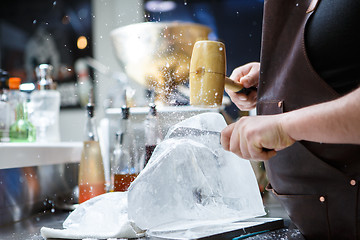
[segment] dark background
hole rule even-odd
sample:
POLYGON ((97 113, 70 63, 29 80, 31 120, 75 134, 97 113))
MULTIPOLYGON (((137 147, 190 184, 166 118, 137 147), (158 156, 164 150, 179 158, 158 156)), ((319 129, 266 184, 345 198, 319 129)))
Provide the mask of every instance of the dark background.
MULTIPOLYGON (((254 61, 260 61, 261 32, 262 26, 263 0, 186 0, 181 0, 171 1, 176 3, 173 10, 164 12, 154 11, 154 9, 149 9, 149 5, 146 4, 152 1, 145 0, 146 21, 180 21, 200 23, 209 26, 213 31, 209 39, 222 41, 226 45, 227 65, 227 75, 229 76, 234 69, 239 66, 254 61)), ((234 104, 226 108, 226 110, 232 118, 236 119, 239 115, 239 111, 234 104)))
POLYGON ((34 76, 27 76, 22 71, 24 67, 24 59, 23 55, 27 41, 33 36, 37 29, 44 28, 54 39, 58 50, 60 54, 61 63, 71 67, 75 60, 80 57, 92 55, 91 42, 91 35, 92 31, 91 22, 91 5, 90 0, 78 0, 74 1, 68 0, 57 0, 53 1, 43 0, 34 0, 30 1, 22 0, 6 0, 1 2, 0 15, 0 23, 1 27, 0 36, 0 44, 1 48, 0 53, 0 67, 7 70, 14 75, 18 75, 30 81, 34 76), (88 40, 88 48, 81 50, 77 49, 76 44, 76 39, 83 34, 88 40))
MULTIPOLYGON (((54 79, 58 84, 76 82, 76 74, 74 70, 74 64, 77 59, 88 56, 93 56, 92 43, 92 21, 93 15, 91 7, 91 0, 31 0, 6 0, 1 2, 0 13, 0 68, 7 70, 11 75, 20 77, 27 82, 32 82, 36 80, 34 74, 27 73, 25 67, 25 50, 28 40, 42 27, 53 39, 60 57, 60 66, 54 79), (85 36, 88 41, 88 47, 82 50, 76 48, 76 41, 79 36, 85 36)), ((166 2, 172 2, 174 9, 165 11, 148 8, 150 0, 144 0, 145 16, 145 21, 180 21, 200 23, 209 26, 213 31, 209 39, 223 41, 226 45, 227 63, 227 76, 238 66, 253 61, 260 61, 260 51, 262 20, 263 0, 190 0, 156 1, 157 5, 166 2)), ((228 111, 235 118, 238 113, 237 109, 232 106, 228 111)), ((31 63, 34 69, 38 63, 34 59, 31 63)), ((48 59, 50 65, 52 59, 48 59)))
MULTIPOLYGON (((92 56, 92 21, 91 0, 78 0, 74 1, 68 0, 34 0, 30 1, 24 0, 6 0, 1 2, 0 13, 0 68, 9 72, 10 76, 22 77, 22 82, 36 82, 35 72, 28 69, 34 70, 36 66, 42 63, 46 63, 54 65, 55 69, 53 78, 60 88, 62 85, 65 92, 76 92, 75 84, 77 80, 74 64, 77 59, 88 56, 92 56), (41 62, 35 57, 30 59, 26 66, 26 48, 29 40, 34 38, 39 32, 43 32, 50 36, 42 39, 45 46, 48 41, 54 44, 53 50, 58 54, 46 54, 47 50, 44 51, 44 55, 50 55, 41 62), (77 48, 77 38, 84 35, 87 38, 88 44, 86 48, 81 50, 77 48), (58 56, 57 61, 49 56, 58 56)), ((62 100, 62 107, 80 107, 79 102, 75 99, 71 102, 62 100)))
MULTIPOLYGON (((259 61, 260 57, 261 30, 262 26, 263 0, 186 0, 176 0, 176 8, 170 11, 164 12, 151 11, 151 9, 146 9, 146 21, 180 21, 200 23, 208 26, 212 28, 214 32, 209 36, 214 40, 218 40, 225 43, 227 52, 228 68, 228 75, 230 75, 233 69, 243 64, 253 61, 259 61)), ((152 1, 145 0, 145 8, 147 3, 152 1)))

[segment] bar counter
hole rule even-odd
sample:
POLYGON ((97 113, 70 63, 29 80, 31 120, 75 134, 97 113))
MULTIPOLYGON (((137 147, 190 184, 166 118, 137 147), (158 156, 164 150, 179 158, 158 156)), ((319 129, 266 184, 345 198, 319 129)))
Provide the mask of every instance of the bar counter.
MULTIPOLYGON (((61 229, 63 222, 71 211, 58 210, 54 210, 45 211, 34 215, 21 221, 6 225, 0 227, 0 239, 13 240, 43 240, 40 231, 42 226, 61 229)), ((261 240, 265 239, 269 240, 304 239, 298 230, 293 228, 289 219, 282 207, 269 195, 264 199, 267 217, 271 217, 282 218, 284 221, 284 227, 276 230, 261 232, 257 234, 249 234, 240 236, 234 239, 261 240)), ((158 239, 160 238, 147 237, 138 239, 158 239)), ((203 239, 214 239, 212 238, 200 238, 203 239)), ((220 238, 224 240, 228 238, 220 238)))

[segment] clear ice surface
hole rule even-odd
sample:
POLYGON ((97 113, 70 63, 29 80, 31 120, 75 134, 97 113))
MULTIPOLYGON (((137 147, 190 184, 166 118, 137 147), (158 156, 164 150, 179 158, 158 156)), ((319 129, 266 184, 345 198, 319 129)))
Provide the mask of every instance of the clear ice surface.
POLYGON ((218 226, 228 223, 264 215, 265 213, 255 176, 249 161, 239 158, 232 153, 226 151, 221 147, 219 139, 219 132, 227 126, 221 114, 213 113, 204 113, 188 119, 176 125, 169 131, 165 140, 157 146, 148 164, 131 185, 128 192, 110 192, 91 199, 79 205, 68 217, 63 224, 63 229, 41 228, 41 235, 45 238, 59 238, 74 239, 95 238, 99 239, 116 238, 134 238, 143 236, 143 230, 150 230, 154 232, 163 232, 187 230, 185 233, 195 237, 194 231, 202 227, 206 227, 206 231, 213 230, 218 226), (177 129, 181 129, 182 134, 171 134, 177 129))
POLYGON ((220 144, 219 135, 210 132, 220 132, 227 125, 222 115, 215 113, 204 113, 190 118, 172 127, 169 131, 164 141, 157 146, 149 162, 145 168, 130 186, 128 194, 128 211, 129 219, 142 229, 150 229, 156 227, 163 226, 163 230, 185 229, 189 227, 205 225, 211 222, 230 222, 265 215, 265 213, 256 179, 249 161, 241 159, 234 154, 224 150, 220 144), (180 136, 170 137, 177 128, 185 128, 197 129, 205 134, 194 134, 193 130, 180 136))
POLYGON ((109 193, 103 194, 86 201, 78 206, 67 218, 63 223, 63 229, 56 229, 44 227, 41 228, 41 234, 45 239, 50 238, 63 239, 81 239, 88 238, 95 239, 122 238, 136 238, 144 235, 143 231, 142 231, 128 221, 127 209, 128 205, 127 200, 127 192, 111 192, 109 193))

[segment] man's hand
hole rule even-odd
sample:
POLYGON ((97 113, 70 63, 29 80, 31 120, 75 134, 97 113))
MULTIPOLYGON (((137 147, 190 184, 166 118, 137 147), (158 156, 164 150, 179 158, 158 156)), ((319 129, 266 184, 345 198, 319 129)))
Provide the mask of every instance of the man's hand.
POLYGON ((267 160, 276 155, 276 151, 283 149, 291 145, 295 142, 283 129, 281 123, 281 115, 272 115, 270 116, 263 116, 243 117, 235 123, 231 124, 224 129, 221 134, 221 143, 224 149, 232 152, 245 159, 254 160, 267 160))
MULTIPOLYGON (((252 62, 237 68, 233 71, 230 77, 233 81, 241 83, 245 88, 256 87, 258 86, 259 73, 260 69, 260 64, 257 62, 252 62)), ((230 90, 225 89, 232 101, 240 110, 247 111, 252 109, 256 106, 257 96, 257 91, 251 91, 251 93, 247 95, 243 93, 236 93, 230 90)))

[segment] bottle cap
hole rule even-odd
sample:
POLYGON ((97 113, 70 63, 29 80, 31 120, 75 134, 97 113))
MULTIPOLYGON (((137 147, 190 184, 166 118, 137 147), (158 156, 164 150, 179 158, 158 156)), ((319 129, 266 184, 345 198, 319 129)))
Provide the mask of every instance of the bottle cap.
POLYGON ((88 102, 86 106, 87 112, 89 117, 90 116, 91 118, 94 117, 95 104, 94 103, 94 89, 92 88, 89 93, 88 98, 89 96, 88 102))
POLYGON ((130 114, 130 108, 126 106, 122 106, 121 110, 122 108, 122 119, 128 119, 130 114))
POLYGON ((4 71, 5 70, 0 69, 0 89, 7 89, 9 88, 8 81, 9 77, 8 72, 4 71))
POLYGON ((94 117, 94 113, 95 107, 93 103, 89 102, 86 107, 88 116, 92 117, 90 118, 94 117))
POLYGON ((123 133, 121 132, 116 132, 115 136, 116 134, 116 142, 120 143, 121 145, 123 142, 123 133))
POLYGON ((51 76, 52 74, 53 69, 52 65, 48 64, 41 64, 35 69, 38 80, 37 85, 38 83, 38 88, 39 90, 54 89, 54 86, 53 81, 51 76))
POLYGON ((9 88, 12 89, 19 89, 21 82, 21 78, 17 77, 10 77, 9 80, 9 88))
POLYGON ((19 90, 22 92, 30 93, 35 90, 35 84, 33 83, 22 83, 21 85, 20 83, 19 90))
POLYGON ((149 106, 150 107, 149 114, 153 116, 156 116, 157 114, 156 105, 154 103, 150 103, 149 106))

